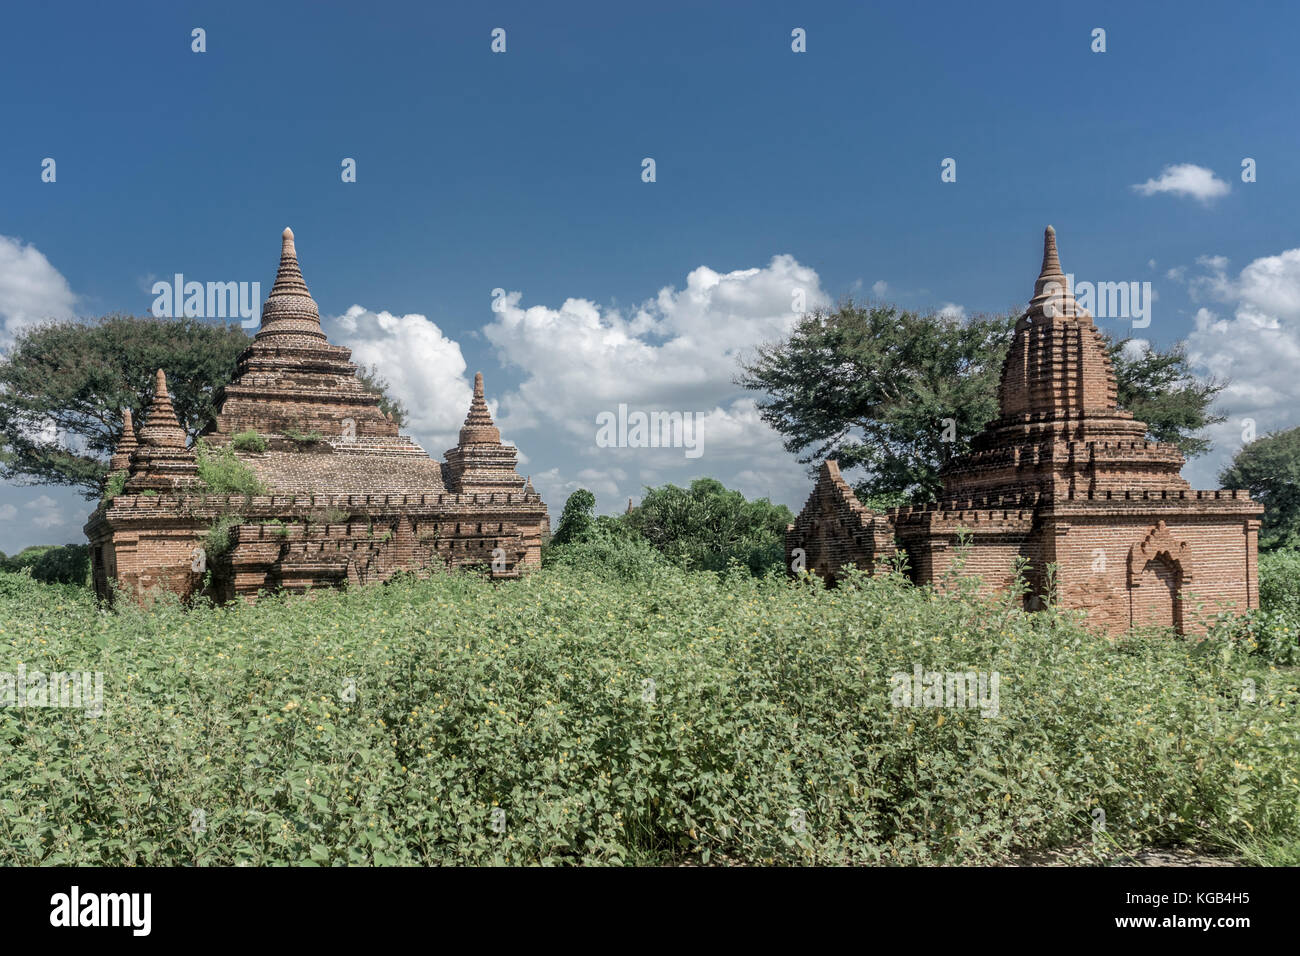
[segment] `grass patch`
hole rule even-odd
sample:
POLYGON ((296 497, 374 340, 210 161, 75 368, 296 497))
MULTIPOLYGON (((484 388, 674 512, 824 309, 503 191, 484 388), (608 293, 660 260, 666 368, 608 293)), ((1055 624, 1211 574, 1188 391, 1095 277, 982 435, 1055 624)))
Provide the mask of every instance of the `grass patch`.
POLYGON ((257 453, 265 452, 268 446, 267 439, 251 429, 235 434, 231 440, 231 446, 238 451, 257 453))
POLYGON ((319 431, 304 432, 294 429, 287 429, 282 433, 284 437, 293 442, 300 447, 308 447, 316 445, 320 443, 324 440, 323 435, 319 431))
POLYGON ((200 440, 196 444, 198 476, 208 494, 226 495, 231 494, 258 495, 265 493, 265 488, 250 467, 239 459, 232 447, 228 446, 215 450, 200 440))

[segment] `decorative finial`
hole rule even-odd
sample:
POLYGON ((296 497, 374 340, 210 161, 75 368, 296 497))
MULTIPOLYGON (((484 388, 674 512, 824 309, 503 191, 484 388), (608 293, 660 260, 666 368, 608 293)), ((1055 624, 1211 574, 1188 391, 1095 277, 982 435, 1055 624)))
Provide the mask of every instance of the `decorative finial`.
POLYGON ((294 234, 291 228, 287 227, 283 230, 282 239, 286 241, 292 241, 294 238, 294 234))
POLYGON ((495 444, 500 442, 500 434, 493 422, 485 397, 483 378, 481 371, 475 374, 473 395, 469 411, 460 434, 460 444, 481 443, 490 443, 495 444))
POLYGON ((173 404, 168 394, 165 374, 162 369, 157 369, 155 391, 149 403, 146 420, 138 436, 139 444, 160 447, 185 449, 186 445, 186 434, 179 424, 173 404))
POLYGON ((1056 234, 1053 226, 1048 225, 1045 230, 1044 237, 1044 249, 1042 267, 1040 273, 1040 278, 1047 276, 1056 276, 1063 275, 1059 260, 1056 239, 1056 234))

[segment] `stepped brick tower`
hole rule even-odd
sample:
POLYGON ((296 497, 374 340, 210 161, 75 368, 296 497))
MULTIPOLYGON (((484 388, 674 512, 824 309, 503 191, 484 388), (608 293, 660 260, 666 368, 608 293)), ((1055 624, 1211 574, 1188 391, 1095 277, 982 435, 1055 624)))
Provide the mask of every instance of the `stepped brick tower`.
MULTIPOLYGON (((148 410, 145 423, 136 439, 121 442, 114 457, 120 459, 130 444, 135 446, 129 453, 130 476, 125 487, 132 494, 148 491, 159 493, 183 488, 197 483, 196 453, 187 446, 187 435, 180 425, 167 390, 165 374, 159 369, 156 374, 155 391, 148 410)), ((124 434, 130 430, 131 420, 126 416, 124 434)))
MULTIPOLYGON (((1138 625, 1164 625, 1185 633, 1201 631, 1206 619, 1222 609, 1246 610, 1257 606, 1257 535, 1262 508, 1243 491, 1192 491, 1179 474, 1185 460, 1176 446, 1146 440, 1146 426, 1117 406, 1115 374, 1101 335, 1088 312, 1078 305, 1060 265, 1054 229, 1046 229, 1042 267, 1028 308, 1017 324, 999 387, 1000 414, 972 443, 970 453, 945 470, 943 496, 933 505, 891 510, 886 516, 918 582, 942 585, 950 573, 978 574, 986 591, 1008 586, 1016 559, 1027 559, 1029 583, 1041 593, 1049 565, 1056 565, 1056 600, 1065 607, 1085 610, 1091 623, 1116 633, 1138 625), (969 552, 954 564, 960 540, 969 538, 969 552)), ((804 532, 797 523, 787 535, 787 548, 834 550, 853 558, 860 567, 871 567, 879 554, 837 527, 804 532), (817 534, 832 540, 813 542, 817 534)), ((838 493, 824 473, 810 502, 838 493)))
POLYGON ((493 422, 484 397, 483 375, 476 372, 471 407, 460 433, 457 446, 444 452, 447 463, 446 478, 448 488, 459 493, 485 493, 514 491, 519 488, 519 479, 515 469, 518 452, 514 447, 502 444, 499 431, 493 422))
POLYGON ((226 495, 200 479, 197 455, 177 421, 161 370, 145 424, 136 437, 129 414, 111 468, 130 472, 122 495, 100 504, 88 523, 97 592, 109 597, 113 580, 142 598, 155 587, 188 596, 202 591, 220 600, 252 598, 262 589, 292 589, 383 581, 402 570, 424 576, 454 567, 481 566, 495 577, 511 578, 540 563, 541 538, 550 530, 546 507, 530 484, 515 472, 516 448, 503 444, 488 412, 480 373, 465 426, 444 467, 399 429, 357 377, 349 349, 329 344, 299 265, 292 230, 285 229, 277 277, 263 309, 260 330, 237 360, 232 380, 216 394, 216 418, 200 438, 211 454, 232 456, 261 486, 252 494, 226 495))

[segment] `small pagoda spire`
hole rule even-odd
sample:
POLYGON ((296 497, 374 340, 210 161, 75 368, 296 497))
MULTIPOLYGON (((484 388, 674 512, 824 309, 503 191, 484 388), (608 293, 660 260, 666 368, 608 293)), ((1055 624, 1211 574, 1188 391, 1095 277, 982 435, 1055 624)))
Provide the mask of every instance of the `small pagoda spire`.
POLYGON ((296 251, 294 232, 286 226, 282 234, 282 250, 276 278, 268 298, 263 305, 261 322, 258 337, 284 334, 311 337, 324 340, 325 336, 320 324, 318 306, 312 298, 300 268, 296 251))
POLYGON ((131 455, 138 445, 133 422, 133 417, 130 408, 125 408, 123 412, 123 431, 111 458, 109 467, 110 473, 129 469, 131 455))
POLYGON ((484 380, 481 372, 476 372, 474 382, 473 398, 464 425, 460 431, 460 444, 500 444, 500 433, 493 421, 485 399, 484 380))
POLYGON ((1063 275, 1059 259, 1056 240, 1056 234, 1053 226, 1049 224, 1045 229, 1044 238, 1044 249, 1042 265, 1039 278, 1054 277, 1063 275))
POLYGON ((294 240, 294 234, 291 228, 287 227, 282 232, 282 249, 279 267, 271 295, 284 294, 310 295, 298 262, 294 240))
POLYGON ((186 435, 179 422, 172 402, 167 390, 165 372, 160 368, 156 373, 155 391, 148 408, 145 424, 141 429, 138 438, 138 444, 161 448, 171 448, 184 449, 186 445, 186 435))
MULTIPOLYGON (((475 374, 472 402, 464 425, 460 430, 458 444, 445 453, 447 463, 443 473, 446 486, 454 493, 518 493, 519 477, 515 469, 517 450, 514 446, 502 443, 499 429, 494 424, 486 402, 482 372, 475 374)), ((532 489, 530 481, 525 488, 532 489)))
POLYGON ((137 494, 146 490, 169 491, 197 482, 196 451, 187 446, 186 434, 178 420, 168 391, 164 372, 160 369, 157 373, 155 390, 148 407, 146 421, 138 436, 138 445, 132 453, 130 461, 130 474, 125 486, 126 493, 137 494))
POLYGON ((1040 273, 1036 281, 1028 315, 1032 317, 1058 318, 1062 317, 1083 318, 1087 316, 1086 311, 1080 308, 1070 286, 1069 278, 1064 274, 1060 262, 1054 226, 1048 225, 1044 231, 1043 255, 1040 273))

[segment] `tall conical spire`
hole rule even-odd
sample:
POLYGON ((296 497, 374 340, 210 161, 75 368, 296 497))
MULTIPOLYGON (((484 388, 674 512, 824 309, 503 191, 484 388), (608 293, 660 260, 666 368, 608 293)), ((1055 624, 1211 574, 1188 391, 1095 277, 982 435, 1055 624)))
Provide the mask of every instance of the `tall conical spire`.
POLYGON ((481 373, 476 371, 472 402, 463 427, 460 431, 460 445, 470 444, 500 443, 500 432, 495 426, 485 400, 484 381, 481 373))
POLYGON ((999 391, 1000 416, 972 439, 970 453, 949 465, 944 474, 945 499, 1003 496, 1043 495, 1060 499, 1090 496, 1100 492, 1145 489, 1185 490, 1188 486, 1178 474, 1184 459, 1176 446, 1147 441, 1146 426, 1118 405, 1116 376, 1103 337, 1087 310, 1078 307, 1061 267, 1054 228, 1045 229, 1042 265, 1030 305, 1018 323, 1003 367, 999 391))
POLYGON ((1039 279, 1051 277, 1063 276, 1059 259, 1056 240, 1056 234, 1053 226, 1049 224, 1045 229, 1044 236, 1044 250, 1042 263, 1039 279))
POLYGON ((1077 304, 1067 276, 1063 272, 1058 253, 1056 235, 1053 226, 1047 225, 1044 234, 1042 265, 1034 287, 1034 295, 1024 319, 1032 320, 1042 318, 1067 318, 1091 321, 1090 315, 1077 304))
POLYGON ((286 227, 282 234, 282 249, 280 263, 275 282, 271 294, 291 294, 310 295, 298 262, 292 229, 286 227))
POLYGON ((116 472, 125 470, 129 467, 131 455, 138 445, 133 422, 133 417, 130 408, 125 408, 122 413, 124 422, 122 434, 110 460, 110 472, 116 472))
POLYGON ((294 235, 291 229, 286 227, 282 234, 282 248, 279 267, 271 292, 263 306, 261 325, 257 338, 262 338, 269 335, 304 335, 319 339, 325 338, 319 322, 319 310, 308 289, 298 263, 294 235))
POLYGON ((159 448, 175 448, 184 449, 186 445, 186 434, 180 425, 172 402, 168 393, 164 371, 160 368, 156 373, 155 391, 148 408, 146 421, 139 434, 139 444, 159 448))

